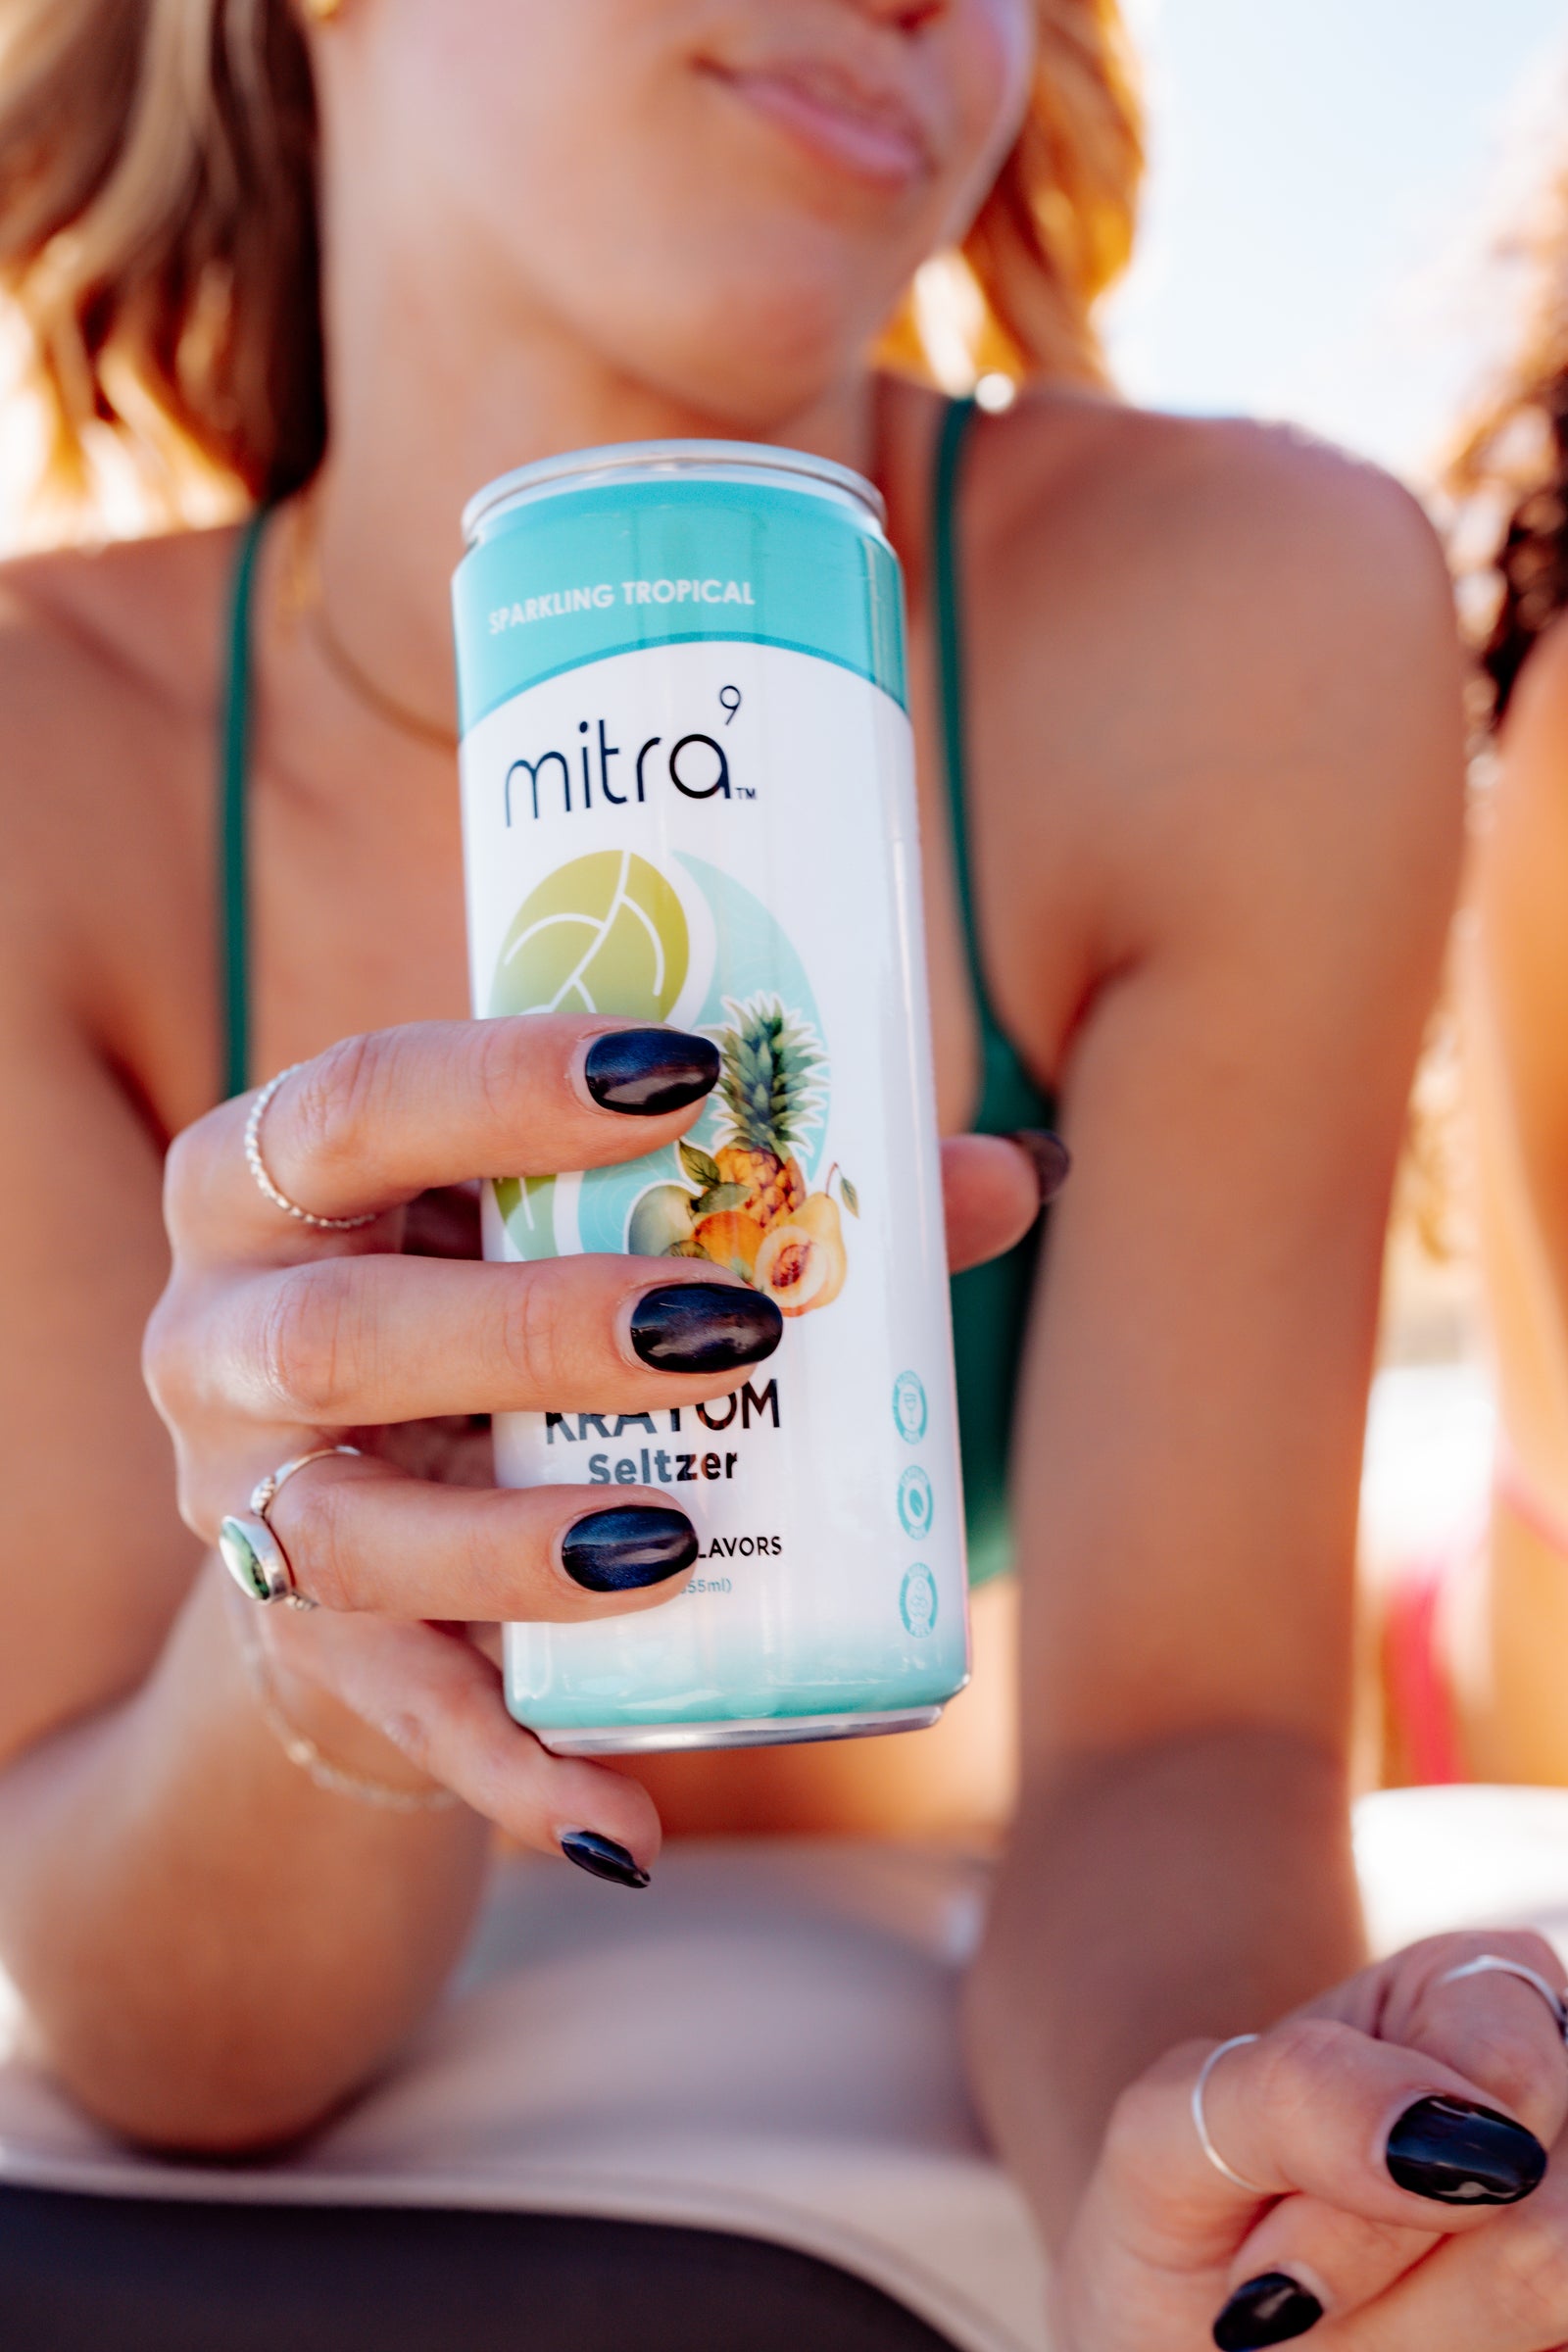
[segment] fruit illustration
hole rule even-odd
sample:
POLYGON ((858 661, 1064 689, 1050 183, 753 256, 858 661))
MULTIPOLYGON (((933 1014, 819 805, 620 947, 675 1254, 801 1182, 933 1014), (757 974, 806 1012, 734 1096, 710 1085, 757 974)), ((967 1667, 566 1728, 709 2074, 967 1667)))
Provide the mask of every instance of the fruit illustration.
POLYGON ((786 1316, 797 1316, 833 1302, 843 1286, 848 1264, 838 1204, 825 1190, 808 1197, 795 1217, 775 1225, 764 1239, 756 1260, 755 1285, 772 1298, 786 1316))
POLYGON ((743 1187, 745 1208, 765 1232, 805 1204, 808 1185, 796 1154, 797 1147, 818 1120, 821 1098, 814 1081, 825 1061, 813 1030, 787 1011, 779 999, 758 996, 743 1004, 725 1003, 733 1023, 719 1034, 722 1067, 718 1090, 723 1105, 724 1129, 714 1157, 722 1182, 743 1187))
POLYGON ((721 1054, 721 1139, 711 1153, 686 1139, 676 1148, 679 1165, 693 1192, 674 1182, 655 1186, 638 1200, 628 1227, 627 1248, 636 1253, 699 1257, 734 1273, 773 1298, 786 1316, 799 1316, 835 1300, 849 1270, 840 1206, 858 1216, 858 1198, 835 1162, 819 1191, 810 1194, 798 1150, 820 1119, 826 1059, 813 1030, 776 998, 758 996, 741 1004, 726 999, 731 1024, 716 1033, 721 1054))
POLYGON ((701 1218, 695 1226, 693 1237, 702 1254, 714 1263, 729 1268, 753 1282, 760 1251, 766 1245, 762 1229, 754 1217, 742 1210, 728 1209, 701 1218))
POLYGON ((693 1198, 679 1184, 668 1183, 656 1186, 638 1200, 629 1223, 626 1248, 632 1254, 654 1256, 665 1254, 693 1239, 693 1198))

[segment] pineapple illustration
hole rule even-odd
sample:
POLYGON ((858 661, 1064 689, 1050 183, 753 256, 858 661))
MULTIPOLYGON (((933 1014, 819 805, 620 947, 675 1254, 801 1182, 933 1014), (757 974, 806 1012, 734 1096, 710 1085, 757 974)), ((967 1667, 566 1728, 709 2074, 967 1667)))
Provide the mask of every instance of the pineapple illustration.
POLYGON ((841 1209, 858 1218, 858 1191, 835 1160, 820 1190, 811 1194, 796 1152, 821 1118, 826 1058, 815 1031, 774 997, 758 995, 742 1003, 723 1000, 731 1024, 717 1033, 721 1055, 719 1139, 712 1153, 685 1138, 675 1148, 682 1175, 695 1192, 668 1182, 655 1185, 639 1199, 629 1223, 627 1247, 634 1254, 706 1257, 773 1298, 786 1317, 797 1317, 832 1303, 842 1290, 849 1270, 841 1209))
POLYGON ((724 1001, 733 1024, 719 1034, 722 1062, 719 1091, 723 1105, 723 1132, 714 1156, 724 1185, 742 1189, 737 1205, 765 1232, 799 1212, 808 1198, 807 1180, 796 1155, 797 1147, 818 1120, 821 1097, 814 1081, 825 1060, 813 1028, 786 1010, 779 1000, 759 995, 741 1004, 724 1001))

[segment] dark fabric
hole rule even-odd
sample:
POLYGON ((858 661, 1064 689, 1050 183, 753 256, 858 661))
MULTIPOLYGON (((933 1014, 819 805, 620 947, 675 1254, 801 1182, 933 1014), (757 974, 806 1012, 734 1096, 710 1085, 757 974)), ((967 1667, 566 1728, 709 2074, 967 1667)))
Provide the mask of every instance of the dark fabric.
POLYGON ((14 2188, 0 2190, 0 2342, 7 2352, 954 2352, 949 2341, 869 2284, 793 2249, 714 2231, 585 2218, 425 2210, 236 2206, 88 2197, 14 2188))

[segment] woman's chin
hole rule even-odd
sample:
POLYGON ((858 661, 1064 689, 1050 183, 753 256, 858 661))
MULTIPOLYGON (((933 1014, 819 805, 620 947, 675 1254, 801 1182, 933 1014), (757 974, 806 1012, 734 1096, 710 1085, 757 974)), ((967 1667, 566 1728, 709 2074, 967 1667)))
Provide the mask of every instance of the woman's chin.
POLYGON ((657 334, 645 338, 628 332, 624 315, 612 329, 615 366, 684 406, 731 425, 738 437, 765 438, 819 404, 861 363, 875 331, 868 318, 847 317, 848 306, 832 300, 803 300, 755 283, 676 323, 666 313, 657 334))

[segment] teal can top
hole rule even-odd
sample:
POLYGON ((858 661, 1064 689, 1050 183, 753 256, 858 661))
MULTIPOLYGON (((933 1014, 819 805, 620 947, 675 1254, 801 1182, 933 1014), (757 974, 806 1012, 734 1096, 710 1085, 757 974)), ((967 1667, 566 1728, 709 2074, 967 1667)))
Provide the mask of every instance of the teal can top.
POLYGON ((743 443, 677 441, 620 445, 549 460, 502 477, 477 494, 464 514, 466 553, 453 580, 460 714, 464 733, 515 694, 566 670, 629 651, 693 641, 742 640, 801 651, 858 672, 907 709, 902 584, 878 494, 861 476, 812 455, 743 443))

